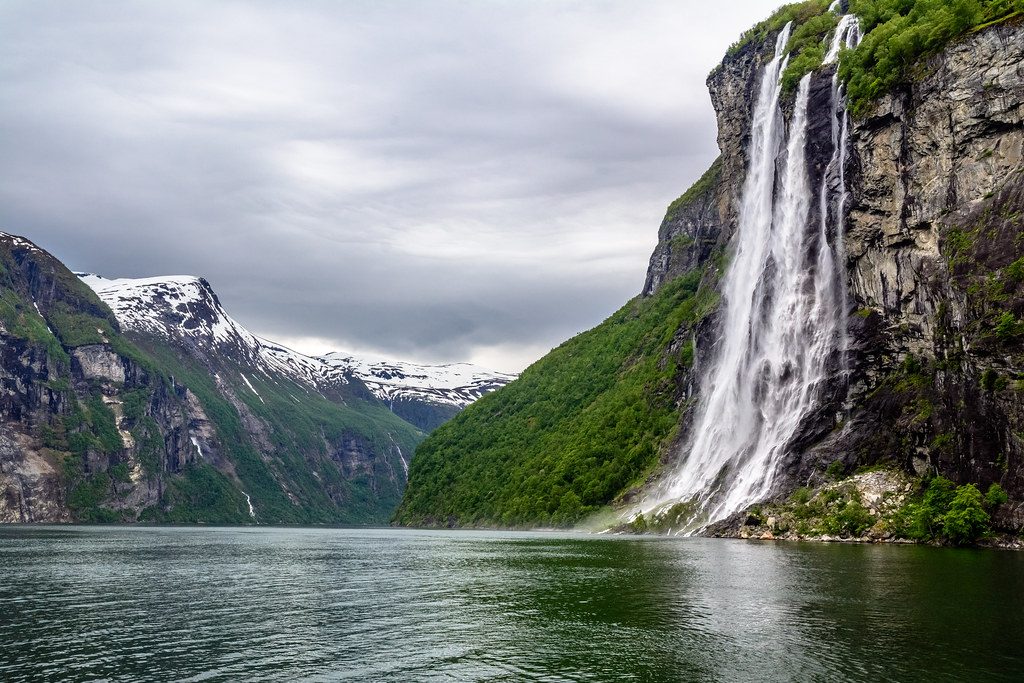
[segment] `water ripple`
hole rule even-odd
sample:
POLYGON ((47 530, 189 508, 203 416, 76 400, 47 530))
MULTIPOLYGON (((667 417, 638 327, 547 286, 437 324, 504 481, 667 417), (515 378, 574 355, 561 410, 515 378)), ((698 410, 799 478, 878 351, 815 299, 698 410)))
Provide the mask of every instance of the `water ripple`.
POLYGON ((7 527, 0 532, 0 679, 7 681, 87 679, 216 681, 223 680, 493 681, 900 680, 1014 679, 1024 662, 1024 557, 1011 553, 747 543, 693 539, 635 539, 543 534, 455 533, 378 530, 97 528, 87 527, 7 527))

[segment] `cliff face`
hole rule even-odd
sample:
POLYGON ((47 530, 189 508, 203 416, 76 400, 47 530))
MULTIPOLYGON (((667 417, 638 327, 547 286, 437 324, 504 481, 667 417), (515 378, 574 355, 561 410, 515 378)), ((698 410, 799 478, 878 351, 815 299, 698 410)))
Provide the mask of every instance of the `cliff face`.
MULTIPOLYGON (((808 178, 798 206, 809 215, 797 242, 809 253, 826 241, 830 262, 798 255, 783 266, 816 269, 839 263, 835 285, 846 295, 822 304, 841 333, 808 386, 815 399, 802 404, 796 429, 772 444, 769 500, 782 501, 800 486, 821 488, 862 468, 882 464, 898 483, 941 473, 958 484, 1002 484, 1011 501, 993 506, 996 524, 1006 529, 1024 529, 1024 405, 1024 223, 1022 128, 1024 27, 1017 20, 966 33, 917 69, 914 83, 889 94, 859 117, 847 116, 848 137, 842 138, 835 112, 836 65, 816 67, 807 81, 806 138, 797 157, 780 148, 775 159, 774 199, 786 182, 788 158, 804 158, 808 178)), ((641 296, 597 327, 568 341, 527 370, 520 379, 468 410, 426 440, 419 450, 397 521, 417 524, 540 525, 573 523, 607 505, 636 512, 653 499, 666 505, 634 520, 633 530, 683 531, 700 511, 675 488, 699 417, 704 418, 698 393, 722 341, 725 317, 718 303, 722 279, 737 248, 736 234, 752 144, 752 120, 765 65, 772 61, 783 20, 774 17, 738 44, 707 79, 717 116, 720 157, 700 180, 667 209, 641 296)), ((738 380, 757 397, 774 390, 767 378, 792 385, 787 356, 745 367, 738 380)), ((755 284, 747 358, 764 359, 756 345, 774 340, 753 333, 781 292, 755 284)), ((794 129, 797 93, 784 91, 780 105, 789 142, 794 129)), ((749 515, 740 511, 708 532, 736 533, 749 515)), ((788 214, 767 226, 771 237, 800 220, 788 214)), ((726 490, 731 472, 722 468, 708 487, 726 490)), ((764 257, 763 272, 783 268, 774 252, 764 257)), ((830 329, 800 335, 800 339, 833 338, 830 329)), ((812 67, 825 61, 811 48, 803 60, 812 67)), ((612 515, 593 524, 606 527, 622 520, 612 515)), ((770 418, 751 409, 749 423, 770 418)), ((825 3, 796 6, 821 12, 825 3)), ((811 276, 793 281, 817 287, 811 276)))
POLYGON ((188 437, 190 426, 203 424, 205 417, 184 386, 162 381, 136 359, 121 337, 111 313, 55 259, 22 238, 1 236, 0 259, 3 265, 2 322, 0 326, 0 377, 3 393, 0 403, 0 522, 16 522, 118 519, 118 510, 146 508, 158 502, 168 476, 178 475, 198 459, 197 447, 188 437), (109 504, 102 513, 96 502, 107 498, 109 504))
MULTIPOLYGON (((1024 28, 1018 23, 991 27, 961 40, 925 64, 925 76, 912 87, 886 97, 853 128, 852 201, 846 237, 851 295, 859 308, 850 325, 857 347, 850 401, 854 408, 848 435, 839 442, 859 460, 889 457, 916 471, 937 470, 960 482, 1000 482, 1017 502, 1024 499, 1022 376, 1024 358, 1019 320, 1024 311, 1021 273, 1011 265, 1024 253, 1024 28), (909 390, 898 378, 909 376, 918 384, 909 390)), ((1024 517, 1007 505, 1005 523, 1024 527, 1024 517)))
MULTIPOLYGON (((1024 26, 1012 23, 993 26, 967 36, 927 62, 918 81, 880 100, 866 116, 851 120, 850 153, 846 173, 849 196, 844 238, 849 302, 850 378, 835 377, 820 409, 803 424, 777 485, 779 495, 817 479, 836 460, 848 472, 865 465, 889 462, 915 474, 940 473, 959 483, 1000 483, 1010 494, 1012 503, 1001 507, 999 521, 1008 528, 1024 528, 1024 464, 1021 439, 1024 434, 1024 322, 1024 261, 1024 140, 1024 26)), ((758 70, 770 56, 774 36, 726 58, 707 80, 719 123, 720 171, 669 212, 661 229, 643 293, 649 296, 678 273, 704 265, 730 250, 748 158, 751 105, 756 96, 758 70)), ((830 149, 831 126, 810 125, 807 156, 812 187, 819 183, 828 158, 818 150, 830 149)), ((826 68, 813 75, 810 91, 811 121, 827 121, 822 108, 827 107, 832 71, 826 68)), ((698 337, 697 363, 710 352, 716 333, 713 318, 698 337)), ((677 442, 662 458, 668 464, 676 457, 689 425, 683 412, 677 442)), ((693 393, 693 377, 687 377, 686 394, 693 393)), ((792 94, 782 109, 792 110, 792 94)))

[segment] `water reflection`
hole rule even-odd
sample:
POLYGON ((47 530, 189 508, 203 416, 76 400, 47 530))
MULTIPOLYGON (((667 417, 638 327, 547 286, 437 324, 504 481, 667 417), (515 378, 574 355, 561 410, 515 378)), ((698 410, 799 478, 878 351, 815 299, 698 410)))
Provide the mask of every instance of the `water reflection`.
POLYGON ((1024 663, 1024 556, 1014 553, 895 547, 752 543, 734 541, 618 538, 541 534, 459 533, 380 530, 53 528, 0 528, 0 678, 7 680, 94 678, 157 680, 255 679, 641 681, 718 680, 910 680, 1013 679, 1024 663))

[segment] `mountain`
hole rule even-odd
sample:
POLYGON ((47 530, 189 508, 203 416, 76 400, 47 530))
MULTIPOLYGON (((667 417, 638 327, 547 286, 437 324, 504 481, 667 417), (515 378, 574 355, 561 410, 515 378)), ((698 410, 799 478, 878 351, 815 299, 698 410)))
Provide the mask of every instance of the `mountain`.
POLYGON ((975 2, 951 14, 943 3, 866 0, 849 4, 863 16, 842 15, 848 3, 811 1, 786 6, 744 34, 707 78, 717 116, 720 157, 698 182, 668 207, 641 294, 596 328, 576 336, 523 372, 520 378, 466 409, 419 445, 397 523, 454 526, 545 526, 586 522, 607 528, 629 522, 635 530, 802 536, 827 534, 935 540, 967 538, 948 525, 971 516, 1017 534, 1024 523, 1024 242, 1024 37, 1019 2, 975 2))
MULTIPOLYGON (((388 519, 404 488, 409 459, 424 433, 393 413, 361 379, 337 363, 325 374, 326 364, 257 338, 228 317, 205 279, 178 277, 126 282, 88 278, 114 306, 116 312, 58 260, 25 238, 0 232, 0 501, 0 522, 139 521, 187 523, 381 523, 388 519)), ((451 401, 464 400, 453 391, 451 401)))
POLYGON ((334 373, 345 372, 358 378, 395 413, 425 431, 430 431, 449 419, 474 401, 514 380, 516 375, 493 371, 468 363, 459 363, 439 365, 424 365, 400 361, 374 360, 335 352, 319 357, 325 368, 323 374, 328 377, 334 373))
POLYGON ((227 314, 209 283, 204 279, 191 276, 173 276, 133 279, 108 279, 94 274, 78 273, 81 277, 111 309, 124 329, 133 333, 169 340, 209 362, 210 356, 227 357, 259 374, 278 373, 330 397, 338 397, 353 391, 366 398, 366 391, 387 405, 390 410, 420 429, 430 431, 482 396, 512 381, 516 376, 492 371, 469 364, 423 365, 399 361, 373 360, 336 352, 319 357, 301 354, 282 345, 253 335, 227 314))

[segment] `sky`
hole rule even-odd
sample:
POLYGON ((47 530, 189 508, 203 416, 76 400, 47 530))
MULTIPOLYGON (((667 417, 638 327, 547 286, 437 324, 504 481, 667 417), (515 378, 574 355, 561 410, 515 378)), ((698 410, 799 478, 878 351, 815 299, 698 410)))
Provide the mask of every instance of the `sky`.
POLYGON ((717 156, 716 126, 704 79, 733 40, 778 4, 761 0, 699 1, 532 0, 166 1, 0 0, 0 230, 28 237, 73 268, 115 278, 193 273, 208 278, 230 314, 253 332, 311 354, 335 350, 424 362, 473 362, 502 371, 519 371, 562 341, 597 324, 639 292, 664 210, 717 156))

